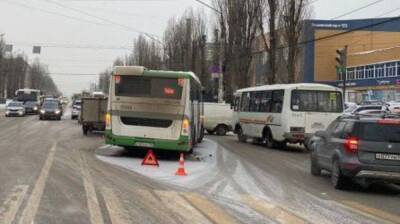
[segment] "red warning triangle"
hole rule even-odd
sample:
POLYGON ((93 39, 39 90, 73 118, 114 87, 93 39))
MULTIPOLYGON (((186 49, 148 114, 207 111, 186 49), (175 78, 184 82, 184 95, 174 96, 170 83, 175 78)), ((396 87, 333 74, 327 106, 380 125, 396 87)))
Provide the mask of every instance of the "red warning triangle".
POLYGON ((148 152, 144 158, 142 162, 142 165, 148 165, 159 166, 158 160, 157 159, 155 155, 152 150, 148 150, 148 152))

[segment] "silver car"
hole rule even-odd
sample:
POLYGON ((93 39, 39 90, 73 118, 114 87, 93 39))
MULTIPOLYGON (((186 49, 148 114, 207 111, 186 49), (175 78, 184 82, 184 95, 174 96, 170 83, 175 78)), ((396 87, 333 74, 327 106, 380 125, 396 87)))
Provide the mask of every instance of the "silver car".
POLYGON ((5 114, 6 117, 13 116, 25 116, 26 113, 24 105, 22 102, 15 101, 11 101, 6 107, 5 114))

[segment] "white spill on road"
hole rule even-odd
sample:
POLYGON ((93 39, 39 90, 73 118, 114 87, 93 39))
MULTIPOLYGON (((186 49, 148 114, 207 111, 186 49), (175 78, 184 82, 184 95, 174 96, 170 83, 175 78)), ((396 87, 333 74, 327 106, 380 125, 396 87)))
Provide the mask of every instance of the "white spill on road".
POLYGON ((123 149, 111 146, 103 146, 97 150, 97 158, 105 162, 120 166, 145 176, 168 184, 172 184, 187 188, 195 188, 200 186, 206 182, 211 180, 215 177, 217 144, 209 140, 205 139, 202 143, 198 144, 195 149, 193 154, 185 157, 185 169, 188 176, 180 176, 174 175, 180 165, 178 164, 179 156, 175 160, 171 158, 167 160, 158 160, 160 167, 152 166, 141 166, 142 158, 131 156, 123 156, 123 149))
POLYGON ((244 222, 259 223, 269 223, 277 220, 281 223, 290 223, 292 219, 301 221, 295 223, 338 223, 352 224, 359 223, 378 223, 382 220, 376 220, 347 211, 340 206, 334 201, 321 199, 296 186, 289 186, 279 178, 241 159, 231 152, 213 141, 206 139, 196 147, 193 154, 185 157, 185 168, 188 175, 183 177, 174 175, 179 165, 179 155, 174 159, 165 159, 159 160, 160 167, 141 166, 142 157, 129 155, 129 151, 114 146, 103 146, 97 150, 97 158, 105 162, 122 167, 168 185, 175 185, 190 190, 200 192, 216 201, 225 208, 231 211, 231 215, 244 222), (247 203, 246 198, 259 203, 247 203))

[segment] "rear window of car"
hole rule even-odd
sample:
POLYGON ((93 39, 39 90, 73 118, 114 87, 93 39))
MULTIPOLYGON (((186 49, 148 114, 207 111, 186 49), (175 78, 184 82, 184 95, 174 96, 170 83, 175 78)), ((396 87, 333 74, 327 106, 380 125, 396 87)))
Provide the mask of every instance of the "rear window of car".
POLYGON ((359 135, 360 139, 365 141, 386 142, 400 142, 400 125, 396 124, 387 124, 371 123, 367 123, 361 122, 359 126, 359 135))

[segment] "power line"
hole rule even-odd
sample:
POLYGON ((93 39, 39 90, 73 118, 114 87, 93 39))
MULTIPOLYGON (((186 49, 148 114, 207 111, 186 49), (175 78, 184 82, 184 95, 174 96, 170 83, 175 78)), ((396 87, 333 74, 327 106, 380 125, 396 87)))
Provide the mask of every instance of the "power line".
POLYGON ((221 13, 219 10, 207 3, 201 0, 193 0, 203 5, 203 6, 207 6, 206 7, 213 10, 214 11, 218 13, 221 13))
POLYGON ((101 26, 106 26, 116 30, 120 30, 132 32, 132 31, 125 29, 121 29, 117 27, 110 25, 111 24, 99 23, 94 21, 88 20, 78 17, 76 17, 64 14, 46 10, 41 8, 33 7, 29 5, 19 2, 8 0, 2 0, 11 4, 17 5, 21 7, 34 10, 43 12, 45 13, 54 15, 82 22, 93 24, 101 26))
POLYGON ((349 15, 359 11, 366 8, 379 3, 385 0, 379 0, 374 2, 373 2, 358 8, 352 10, 341 15, 335 17, 330 20, 333 20, 349 15))
POLYGON ((161 41, 160 40, 156 38, 156 35, 142 31, 135 29, 129 26, 124 25, 108 19, 106 19, 102 17, 91 14, 83 10, 78 9, 71 7, 70 7, 59 2, 54 0, 44 0, 46 1, 57 5, 60 7, 68 9, 74 11, 78 12, 87 16, 101 20, 102 20, 111 24, 122 27, 129 30, 146 35, 146 36, 155 41, 161 43, 161 41))

